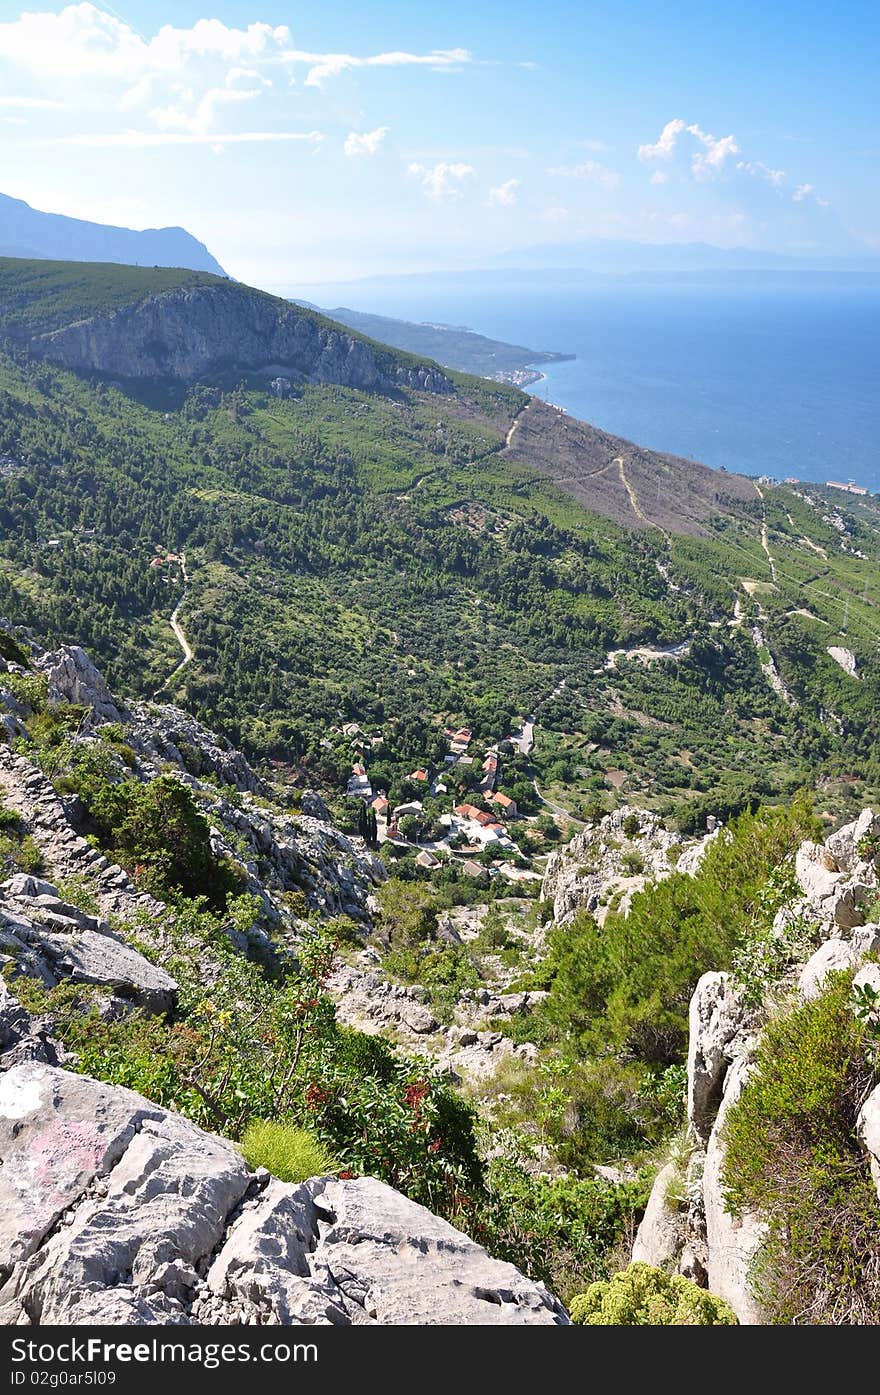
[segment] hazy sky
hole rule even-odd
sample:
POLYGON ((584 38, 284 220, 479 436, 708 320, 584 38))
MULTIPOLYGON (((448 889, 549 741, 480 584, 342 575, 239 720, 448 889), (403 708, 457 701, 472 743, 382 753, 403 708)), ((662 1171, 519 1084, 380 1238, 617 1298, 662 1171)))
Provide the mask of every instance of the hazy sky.
POLYGON ((582 0, 447 0, 438 6, 399 0, 299 5, 270 0, 54 5, 26 9, 0 1, 0 190, 45 209, 136 227, 181 224, 203 240, 232 274, 271 288, 391 270, 477 266, 504 249, 601 237, 743 245, 793 252, 880 250, 878 79, 880 8, 873 0, 740 0, 736 5, 582 0))

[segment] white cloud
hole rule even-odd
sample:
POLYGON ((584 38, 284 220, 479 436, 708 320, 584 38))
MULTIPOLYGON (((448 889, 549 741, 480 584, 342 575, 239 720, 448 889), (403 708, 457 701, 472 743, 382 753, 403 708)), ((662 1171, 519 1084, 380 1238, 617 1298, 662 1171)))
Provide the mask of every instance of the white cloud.
POLYGON ((178 107, 155 108, 149 112, 149 116, 162 131, 177 128, 195 135, 206 135, 213 129, 218 110, 223 107, 253 100, 262 95, 262 88, 249 89, 215 88, 205 93, 192 112, 187 112, 178 107))
POLYGON ((243 29, 230 28, 218 19, 200 19, 188 30, 164 24, 150 39, 144 39, 128 22, 89 3, 69 5, 57 13, 43 12, 23 12, 16 21, 0 24, 0 54, 4 60, 42 78, 108 78, 115 81, 136 82, 147 73, 170 74, 182 72, 192 60, 220 60, 227 66, 280 57, 292 40, 288 27, 254 23, 243 29))
POLYGON ((233 87, 236 82, 243 80, 252 83, 257 81, 265 87, 272 87, 272 81, 253 68, 237 66, 233 66, 226 74, 225 83, 226 87, 233 87))
POLYGON ((407 173, 418 178, 428 197, 437 202, 461 198, 463 181, 477 174, 471 165, 461 162, 451 163, 441 161, 429 168, 419 163, 411 163, 408 167, 407 173))
POLYGON ((657 159, 670 159, 674 151, 678 136, 685 128, 685 122, 678 117, 665 125, 658 141, 653 144, 641 144, 638 148, 638 160, 645 162, 657 159))
POLYGON ((370 132, 360 133, 350 132, 344 141, 344 153, 350 157, 375 155, 391 128, 383 126, 370 132))
POLYGON ((321 132, 254 131, 214 134, 189 132, 153 131, 129 131, 117 133, 85 133, 59 138, 54 144, 98 148, 124 147, 139 148, 178 145, 205 145, 220 148, 228 144, 273 142, 304 142, 316 145, 324 139, 321 132))
POLYGON ((516 178, 511 178, 497 186, 490 188, 488 200, 490 206, 510 207, 516 204, 518 197, 517 191, 522 181, 516 178))
POLYGON ((688 125, 679 117, 666 123, 657 142, 638 145, 638 157, 641 162, 671 161, 680 145, 683 136, 691 136, 692 140, 682 142, 690 158, 690 168, 694 177, 701 180, 713 178, 723 170, 726 160, 740 151, 734 135, 717 138, 702 129, 695 123, 688 125))
POLYGON ((747 162, 739 161, 736 166, 737 170, 756 176, 765 180, 775 187, 780 187, 784 182, 787 176, 785 171, 771 168, 761 161, 747 162))
POLYGON ((608 190, 618 187, 620 180, 620 174, 595 160, 588 160, 574 166, 562 166, 552 167, 547 170, 548 175, 580 179, 608 190))
POLYGON ((793 201, 797 202, 801 202, 814 192, 813 186, 808 183, 804 183, 797 186, 792 195, 793 201))
POLYGON ((650 175, 650 184, 657 186, 663 185, 667 182, 669 177, 666 171, 657 169, 650 175))
POLYGON ((282 60, 287 64, 308 65, 309 69, 305 80, 306 86, 320 87, 327 79, 356 68, 422 66, 434 71, 451 71, 473 62, 469 50, 458 48, 447 50, 434 50, 426 54, 415 54, 403 51, 393 51, 363 57, 345 53, 322 54, 296 49, 286 50, 282 55, 282 60))

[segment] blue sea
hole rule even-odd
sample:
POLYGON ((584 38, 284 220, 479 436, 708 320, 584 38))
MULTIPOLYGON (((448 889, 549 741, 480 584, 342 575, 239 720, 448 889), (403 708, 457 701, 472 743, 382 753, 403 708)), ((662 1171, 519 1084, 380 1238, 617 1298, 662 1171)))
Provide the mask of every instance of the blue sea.
POLYGON ((514 279, 507 279, 404 277, 304 288, 296 293, 327 307, 341 305, 402 318, 465 325, 487 335, 534 348, 576 353, 576 360, 542 368, 547 378, 529 389, 576 416, 649 447, 754 475, 793 476, 806 481, 848 480, 880 492, 880 283, 865 277, 844 285, 822 277, 756 284, 748 278, 719 283, 614 281, 585 283, 564 279, 514 279))

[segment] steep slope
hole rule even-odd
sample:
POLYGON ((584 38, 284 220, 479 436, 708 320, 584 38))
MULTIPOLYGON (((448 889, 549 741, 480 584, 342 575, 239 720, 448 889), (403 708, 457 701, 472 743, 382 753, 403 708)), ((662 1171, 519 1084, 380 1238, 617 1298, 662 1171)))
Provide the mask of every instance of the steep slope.
POLYGON ((0 660, 0 725, 20 754, 0 744, 0 1323, 94 1323, 567 1324, 564 1308, 544 1287, 467 1237, 460 1223, 480 1224, 479 1202, 487 1200, 469 1112, 444 1082, 423 1080, 424 1066, 338 1025, 322 987, 336 949, 333 918, 341 912, 368 934, 372 888, 385 877, 384 867, 328 823, 320 800, 304 798, 296 812, 282 806, 240 755, 174 707, 124 708, 81 649, 48 653, 0 631, 12 660, 0 660), (248 1122, 292 1115, 309 1121, 314 1178, 289 1178, 290 1160, 277 1156, 271 1177, 249 1141, 248 1122))
POLYGON ((880 1181, 880 1087, 876 1086, 877 1003, 880 999, 878 861, 880 818, 867 807, 854 822, 836 830, 823 843, 804 842, 794 856, 789 895, 773 918, 772 935, 745 940, 732 972, 707 972, 699 978, 689 1007, 686 1136, 657 1176, 632 1257, 695 1277, 731 1304, 742 1323, 876 1324, 878 1316, 877 1249, 880 1181))
POLYGON ((91 222, 34 209, 22 200, 0 193, 0 255, 57 258, 89 262, 115 262, 133 265, 183 267, 224 275, 223 269, 204 245, 181 227, 172 227, 139 231, 91 222))
POLYGON ((259 372, 265 377, 285 375, 297 381, 334 382, 369 391, 407 386, 427 391, 448 392, 452 387, 435 365, 397 355, 315 314, 255 290, 201 273, 97 265, 72 272, 67 264, 0 260, 0 304, 4 306, 3 331, 32 354, 77 372, 101 374, 122 379, 190 383, 234 371, 259 372))
POLYGON ((663 532, 706 536, 709 520, 760 498, 756 484, 746 477, 717 470, 686 459, 653 451, 573 418, 551 405, 534 398, 517 418, 504 452, 506 457, 537 469, 557 486, 587 508, 608 517, 626 528, 654 527, 663 532))

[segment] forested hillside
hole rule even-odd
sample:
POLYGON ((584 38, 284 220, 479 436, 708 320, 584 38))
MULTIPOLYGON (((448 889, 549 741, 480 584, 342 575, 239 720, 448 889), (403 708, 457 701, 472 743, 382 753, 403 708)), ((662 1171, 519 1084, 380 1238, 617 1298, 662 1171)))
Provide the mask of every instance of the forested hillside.
POLYGON ((439 395, 404 388, 367 392, 331 383, 313 384, 230 368, 218 379, 186 385, 100 381, 35 361, 21 345, 22 324, 41 328, 117 308, 179 273, 54 266, 39 272, 5 263, 3 322, 8 348, 0 360, 0 608, 48 641, 74 640, 90 647, 116 684, 143 695, 164 688, 247 747, 337 789, 350 757, 330 730, 354 720, 382 730, 389 767, 440 756, 446 724, 466 722, 478 737, 498 737, 530 713, 538 716, 533 771, 573 812, 626 795, 663 811, 735 810, 757 795, 778 799, 805 782, 821 784, 826 802, 850 808, 878 784, 876 741, 880 710, 876 637, 880 514, 870 499, 855 505, 830 491, 761 486, 694 467, 703 537, 675 532, 676 499, 660 497, 667 458, 631 447, 605 467, 608 451, 627 447, 572 423, 567 482, 519 432, 529 398, 513 389, 452 375, 453 392, 439 395), (168 619, 181 600, 180 620, 195 657, 186 665, 168 619), (592 471, 613 482, 613 494, 584 486, 592 471), (852 654, 851 673, 830 648, 852 654), (574 476, 580 502, 564 492, 574 476), (642 481, 658 479, 649 499, 642 481))

